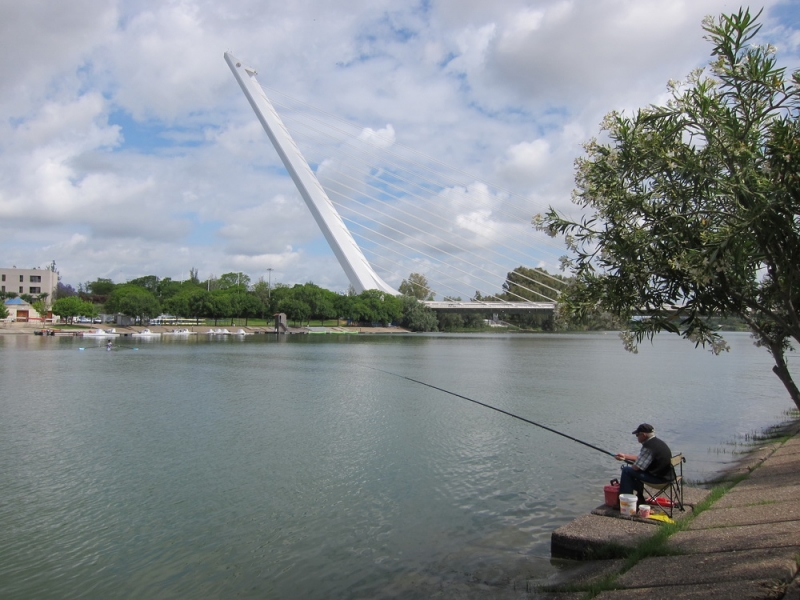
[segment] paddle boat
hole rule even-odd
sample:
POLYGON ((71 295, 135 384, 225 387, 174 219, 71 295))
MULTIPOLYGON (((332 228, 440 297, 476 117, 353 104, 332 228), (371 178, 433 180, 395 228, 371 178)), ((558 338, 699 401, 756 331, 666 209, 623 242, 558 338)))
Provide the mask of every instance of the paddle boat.
POLYGON ((100 328, 87 330, 81 333, 82 337, 95 337, 99 338, 118 337, 120 334, 117 333, 115 329, 104 330, 100 328))
POLYGON ((162 336, 160 332, 154 332, 146 328, 141 331, 132 333, 132 337, 148 337, 153 338, 162 336))
POLYGON ((166 332, 162 335, 170 335, 181 336, 196 335, 197 332, 187 329, 183 328, 181 329, 175 329, 171 331, 166 332))

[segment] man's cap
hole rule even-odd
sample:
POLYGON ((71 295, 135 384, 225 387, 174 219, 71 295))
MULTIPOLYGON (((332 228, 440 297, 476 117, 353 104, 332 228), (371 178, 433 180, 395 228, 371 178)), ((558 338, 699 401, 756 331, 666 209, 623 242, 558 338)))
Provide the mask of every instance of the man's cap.
POLYGON ((651 433, 655 430, 654 429, 652 425, 645 423, 641 423, 637 428, 637 429, 632 432, 633 434, 644 433, 651 433))

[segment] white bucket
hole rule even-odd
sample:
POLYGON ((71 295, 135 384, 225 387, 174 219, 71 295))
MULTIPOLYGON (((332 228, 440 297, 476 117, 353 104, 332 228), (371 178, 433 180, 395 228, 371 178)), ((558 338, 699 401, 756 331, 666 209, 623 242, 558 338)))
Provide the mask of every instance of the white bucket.
POLYGON ((637 511, 637 503, 638 499, 636 495, 630 494, 619 494, 620 506, 620 514, 628 516, 635 516, 637 511))

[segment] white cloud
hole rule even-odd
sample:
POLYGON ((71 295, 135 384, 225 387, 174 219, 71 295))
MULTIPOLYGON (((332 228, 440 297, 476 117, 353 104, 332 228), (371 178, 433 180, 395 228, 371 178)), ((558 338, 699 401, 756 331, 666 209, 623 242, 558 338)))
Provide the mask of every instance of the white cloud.
MULTIPOLYGON (((0 173, 0 263, 41 266, 55 259, 67 284, 108 276, 118 281, 149 274, 179 278, 194 266, 202 276, 243 270, 255 280, 273 267, 272 281, 319 283, 342 291, 349 285, 222 59, 227 49, 258 70, 260 82, 356 123, 358 133, 391 149, 410 147, 423 152, 417 159, 429 165, 450 164, 465 176, 448 190, 464 189, 459 201, 443 192, 437 215, 446 216, 452 234, 438 233, 447 244, 478 245, 477 231, 496 231, 489 239, 526 235, 525 226, 511 225, 505 209, 535 214, 549 204, 568 210, 574 159, 609 109, 632 109, 664 98, 665 83, 708 61, 709 48, 699 24, 704 14, 739 9, 722 0, 661 2, 656 0, 448 0, 411 4, 404 0, 355 0, 348 2, 253 0, 167 0, 76 0, 69 2, 0 0, 0 173), (489 179, 510 191, 499 193, 468 182, 489 179)), ((765 32, 773 35, 786 64, 797 64, 798 31, 783 20, 769 20, 774 0, 767 1, 765 32)), ((310 149, 324 177, 345 169, 353 181, 364 182, 368 168, 310 149)), ((396 283, 408 274, 394 267, 386 278, 396 283)), ((403 269, 417 263, 403 259, 403 269)))

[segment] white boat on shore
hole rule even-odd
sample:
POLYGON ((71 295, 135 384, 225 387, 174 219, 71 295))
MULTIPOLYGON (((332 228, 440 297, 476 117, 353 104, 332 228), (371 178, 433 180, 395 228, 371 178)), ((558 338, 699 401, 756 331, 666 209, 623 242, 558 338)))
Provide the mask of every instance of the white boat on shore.
POLYGON ((207 334, 210 335, 231 335, 231 333, 227 328, 223 328, 217 329, 212 328, 208 330, 207 334))
POLYGON ((195 335, 198 333, 184 328, 182 329, 177 329, 163 333, 163 335, 186 336, 191 335, 195 335))
POLYGON ((146 328, 139 332, 131 333, 132 337, 148 337, 153 338, 162 336, 160 332, 154 332, 146 328))
POLYGON ((232 334, 233 335, 243 336, 248 335, 253 335, 253 333, 252 332, 248 332, 241 328, 240 327, 237 331, 232 334))
POLYGON ((116 333, 115 329, 104 330, 99 328, 95 329, 91 329, 81 333, 82 337, 93 337, 102 338, 117 337, 121 334, 116 333))

